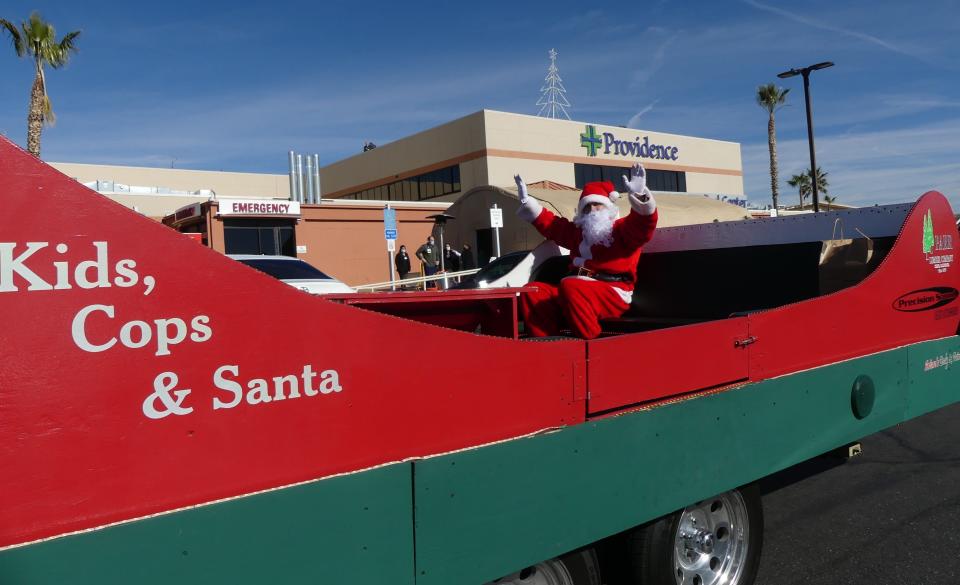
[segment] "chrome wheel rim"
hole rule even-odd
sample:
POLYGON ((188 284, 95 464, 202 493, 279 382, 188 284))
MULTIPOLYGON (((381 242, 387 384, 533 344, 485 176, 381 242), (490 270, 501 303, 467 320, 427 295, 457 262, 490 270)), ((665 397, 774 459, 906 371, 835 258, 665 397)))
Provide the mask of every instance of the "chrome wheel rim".
POLYGON ((682 511, 675 539, 674 554, 674 574, 677 585, 737 585, 742 575, 749 548, 749 516, 744 499, 738 491, 731 491, 689 506, 682 511))

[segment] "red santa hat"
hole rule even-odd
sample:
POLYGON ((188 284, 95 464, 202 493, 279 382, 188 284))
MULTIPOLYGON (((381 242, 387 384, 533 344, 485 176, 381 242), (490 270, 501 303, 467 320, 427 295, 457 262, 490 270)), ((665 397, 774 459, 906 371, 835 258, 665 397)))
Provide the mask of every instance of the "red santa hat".
POLYGON ((595 203, 600 203, 604 205, 612 211, 618 211, 615 202, 620 198, 620 194, 616 191, 613 183, 609 181, 603 181, 601 182, 590 182, 585 185, 580 196, 577 209, 577 215, 580 215, 588 204, 595 203))

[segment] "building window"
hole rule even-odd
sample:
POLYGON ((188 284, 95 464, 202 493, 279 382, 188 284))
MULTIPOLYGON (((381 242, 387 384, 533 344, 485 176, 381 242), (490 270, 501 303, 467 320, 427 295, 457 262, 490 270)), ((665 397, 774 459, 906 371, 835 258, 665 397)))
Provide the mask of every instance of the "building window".
MULTIPOLYGON (((615 184, 618 191, 625 192, 626 188, 623 183, 622 176, 629 173, 629 168, 625 167, 581 164, 575 164, 575 180, 577 189, 582 189, 586 183, 597 181, 609 181, 615 184)), ((685 172, 654 169, 647 169, 647 186, 652 191, 686 192, 685 172)))
POLYGON ((224 227, 225 253, 230 254, 281 255, 296 257, 296 248, 293 222, 289 220, 278 220, 224 219, 224 227))
POLYGON ((340 199, 367 200, 406 201, 420 201, 459 192, 461 188, 460 168, 458 164, 452 166, 411 177, 369 189, 344 195, 340 199))

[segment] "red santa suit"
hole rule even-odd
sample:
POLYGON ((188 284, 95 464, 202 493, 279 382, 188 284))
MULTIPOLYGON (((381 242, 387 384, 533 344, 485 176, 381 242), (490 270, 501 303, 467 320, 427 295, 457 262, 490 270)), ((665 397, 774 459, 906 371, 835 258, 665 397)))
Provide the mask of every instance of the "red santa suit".
MULTIPOLYGON (((520 296, 520 305, 528 332, 535 336, 557 335, 567 326, 577 335, 586 339, 596 338, 601 332, 599 320, 621 316, 629 307, 637 277, 636 270, 642 247, 653 236, 658 218, 656 204, 645 185, 640 193, 629 193, 631 211, 626 217, 614 219, 612 233, 605 239, 590 245, 576 219, 571 221, 552 213, 531 197, 526 197, 517 214, 530 222, 546 238, 571 251, 570 275, 562 279, 558 286, 540 282, 529 283, 537 291, 520 296)), ((589 203, 603 203, 611 217, 616 215, 615 202, 620 196, 611 182, 595 182, 585 185, 578 203, 577 218, 581 217, 589 203)), ((523 201, 526 187, 521 187, 523 201)))

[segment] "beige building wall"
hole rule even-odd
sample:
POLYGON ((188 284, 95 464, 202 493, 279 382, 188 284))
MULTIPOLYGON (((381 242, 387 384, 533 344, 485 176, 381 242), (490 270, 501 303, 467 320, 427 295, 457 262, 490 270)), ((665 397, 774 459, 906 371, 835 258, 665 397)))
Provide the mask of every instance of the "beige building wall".
POLYGON ((343 195, 477 158, 481 156, 484 148, 483 111, 481 111, 428 130, 379 146, 375 149, 355 155, 322 168, 320 174, 324 197, 336 198, 343 195))
POLYGON ((453 196, 454 200, 474 187, 480 186, 488 184, 487 179, 489 172, 490 163, 489 159, 485 157, 475 159, 460 163, 461 177, 461 191, 453 196))
POLYGON ((289 199, 289 179, 287 174, 271 174, 136 167, 53 162, 49 164, 66 175, 84 183, 99 180, 106 180, 133 186, 158 187, 181 191, 213 190, 218 197, 252 197, 289 199))
POLYGON ((575 184, 575 176, 573 164, 565 162, 547 161, 528 159, 520 159, 508 157, 490 156, 487 160, 490 185, 506 188, 515 187, 515 175, 519 173, 526 183, 533 183, 546 180, 552 181, 573 188, 575 184))
POLYGON ((731 195, 743 196, 743 179, 742 175, 710 175, 702 173, 694 173, 688 172, 686 175, 687 193, 701 193, 731 195))
POLYGON ((491 155, 507 156, 514 154, 520 158, 533 154, 546 154, 566 162, 577 162, 592 164, 629 166, 638 161, 650 168, 669 170, 692 170, 696 172, 718 172, 743 174, 739 143, 737 143, 590 123, 551 119, 496 111, 484 111, 486 118, 486 142, 491 155), (580 134, 584 133, 588 125, 594 126, 598 135, 611 132, 618 140, 631 141, 638 138, 642 143, 644 136, 649 137, 649 143, 678 147, 678 161, 662 160, 615 154, 605 154, 602 149, 594 156, 589 156, 586 149, 580 144, 580 134))
POLYGON ((148 217, 159 219, 184 206, 194 203, 201 203, 208 200, 208 196, 183 196, 161 195, 135 195, 119 193, 112 193, 108 194, 96 193, 136 211, 148 217))
MULTIPOLYGON (((688 192, 743 196, 743 183, 740 147, 736 143, 593 124, 599 136, 608 131, 623 140, 647 136, 651 142, 679 148, 677 161, 642 159, 627 155, 604 154, 602 150, 592 158, 580 144, 580 135, 586 131, 587 123, 484 110, 325 166, 320 172, 324 199, 335 198, 354 192, 456 164, 460 166, 461 192, 429 200, 437 202, 453 202, 472 188, 487 185, 509 188, 514 185, 513 175, 520 173, 528 183, 550 181, 569 186, 575 186, 574 163, 628 167, 638 160, 651 169, 685 171, 688 192)), ((207 201, 213 192, 217 197, 289 198, 289 177, 285 174, 243 173, 68 163, 50 163, 59 170, 83 183, 104 180, 136 187, 149 187, 194 193, 193 195, 169 194, 103 193, 111 199, 151 217, 161 217, 188 203, 207 201)))
POLYGON ((325 197, 335 198, 454 164, 460 164, 462 191, 440 199, 452 201, 472 188, 485 185, 508 187, 514 184, 513 175, 519 173, 529 182, 545 180, 575 186, 574 163, 629 167, 639 161, 651 169, 682 171, 687 173, 687 192, 705 192, 736 196, 743 196, 742 165, 740 147, 737 143, 502 112, 483 110, 460 119, 393 142, 327 166, 320 170, 325 197), (677 147, 677 160, 652 159, 604 152, 603 146, 594 157, 581 145, 580 135, 586 131, 588 125, 593 126, 600 137, 607 131, 620 140, 631 141, 648 137, 649 143, 677 147))

